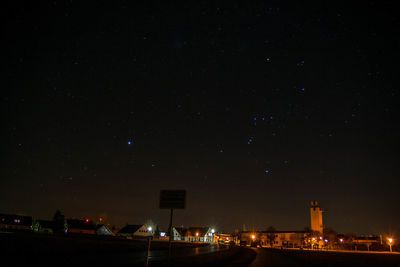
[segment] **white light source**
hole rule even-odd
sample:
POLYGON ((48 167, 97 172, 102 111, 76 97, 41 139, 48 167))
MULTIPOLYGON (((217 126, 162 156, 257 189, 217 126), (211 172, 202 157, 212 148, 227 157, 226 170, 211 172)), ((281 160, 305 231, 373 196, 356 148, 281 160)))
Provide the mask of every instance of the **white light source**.
POLYGON ((211 229, 211 233, 214 234, 215 233, 215 229, 211 229))
POLYGON ((152 227, 150 226, 146 229, 150 232, 152 231, 152 227))
POLYGON ((164 232, 160 232, 160 236, 163 237, 167 236, 166 235, 166 233, 164 232))

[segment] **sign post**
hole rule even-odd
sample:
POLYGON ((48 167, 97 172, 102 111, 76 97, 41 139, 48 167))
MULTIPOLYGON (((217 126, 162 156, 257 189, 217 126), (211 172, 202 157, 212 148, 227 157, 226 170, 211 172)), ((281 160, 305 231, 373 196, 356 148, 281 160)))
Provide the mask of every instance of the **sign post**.
POLYGON ((161 190, 160 193, 160 204, 159 202, 160 209, 170 209, 170 221, 168 230, 169 234, 169 239, 168 260, 168 266, 170 266, 171 252, 171 243, 173 235, 172 227, 173 215, 173 210, 176 209, 185 209, 186 191, 184 190, 161 190))
POLYGON ((152 237, 148 237, 147 239, 148 243, 146 254, 146 267, 148 267, 149 259, 150 251, 151 241, 152 237))

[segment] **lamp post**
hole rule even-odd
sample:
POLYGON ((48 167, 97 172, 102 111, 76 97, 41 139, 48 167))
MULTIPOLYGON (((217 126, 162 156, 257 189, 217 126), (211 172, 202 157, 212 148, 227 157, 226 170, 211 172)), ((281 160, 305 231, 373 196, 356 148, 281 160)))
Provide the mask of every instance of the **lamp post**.
POLYGON ((392 252, 392 248, 393 238, 388 238, 388 240, 390 248, 390 252, 392 252))

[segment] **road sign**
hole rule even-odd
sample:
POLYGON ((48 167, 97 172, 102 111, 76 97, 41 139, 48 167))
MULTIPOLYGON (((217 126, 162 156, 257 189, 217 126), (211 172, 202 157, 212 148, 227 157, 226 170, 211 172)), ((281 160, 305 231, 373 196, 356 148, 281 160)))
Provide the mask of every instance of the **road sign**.
POLYGON ((186 190, 161 190, 160 193, 160 209, 185 209, 186 190))

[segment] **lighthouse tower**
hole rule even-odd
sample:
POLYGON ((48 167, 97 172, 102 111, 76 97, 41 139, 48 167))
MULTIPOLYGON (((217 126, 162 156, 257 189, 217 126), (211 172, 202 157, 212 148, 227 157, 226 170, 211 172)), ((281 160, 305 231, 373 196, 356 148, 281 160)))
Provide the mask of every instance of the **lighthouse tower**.
POLYGON ((323 228, 322 215, 323 211, 319 206, 319 205, 318 201, 311 201, 311 207, 310 211, 311 219, 311 230, 316 232, 323 233, 323 228))

